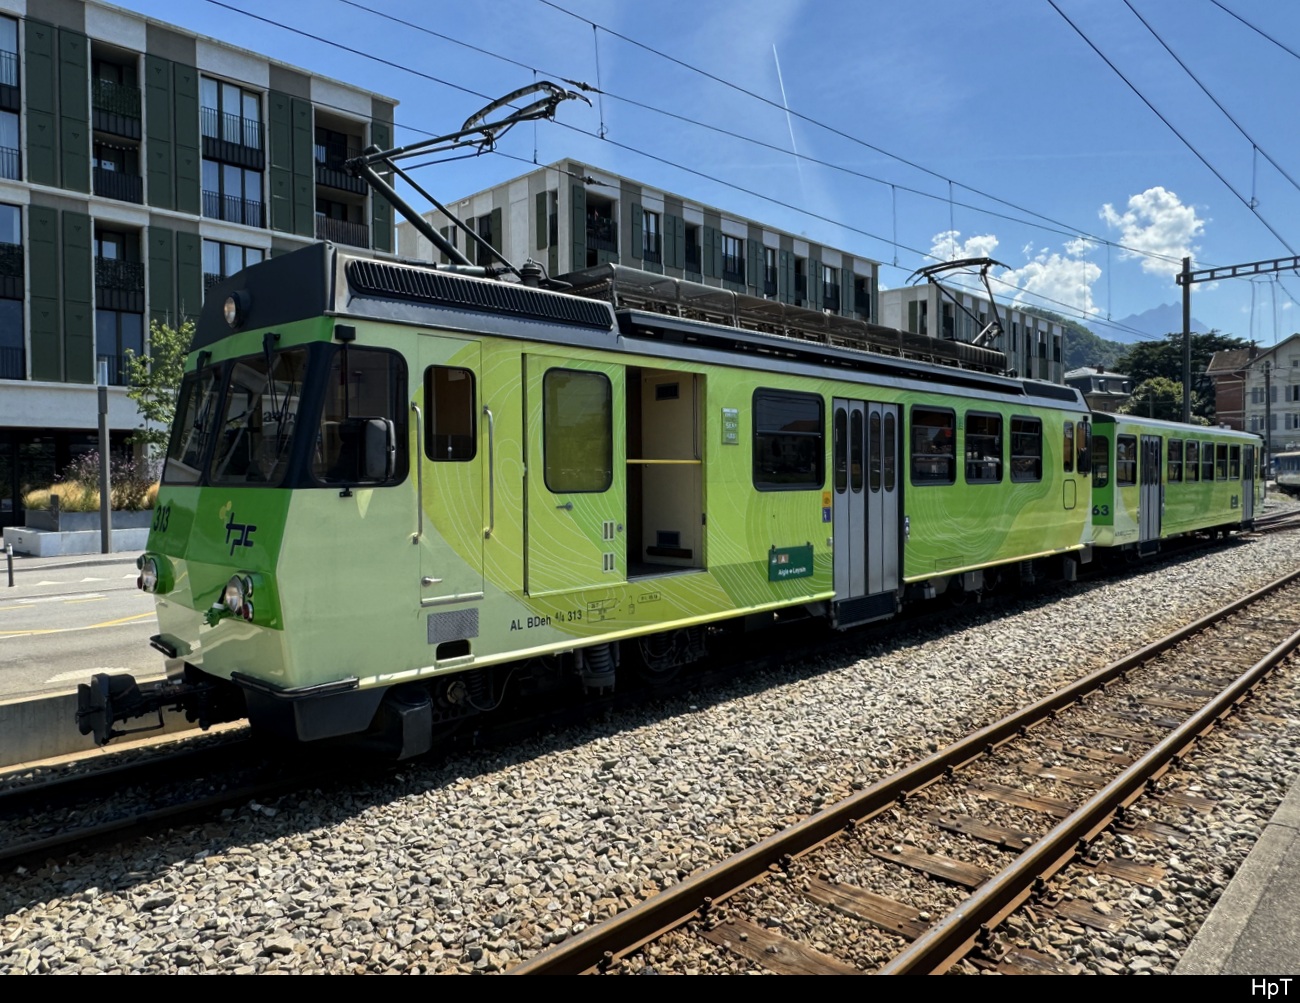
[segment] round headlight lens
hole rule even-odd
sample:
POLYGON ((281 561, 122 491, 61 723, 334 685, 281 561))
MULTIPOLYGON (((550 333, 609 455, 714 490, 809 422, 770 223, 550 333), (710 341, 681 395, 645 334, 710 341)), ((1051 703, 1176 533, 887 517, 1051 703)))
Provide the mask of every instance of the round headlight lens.
POLYGON ((223 604, 232 614, 251 621, 253 616, 252 595, 253 589, 251 579, 237 575, 229 580, 223 592, 223 604))
POLYGON ((148 593, 156 593, 160 576, 157 561, 154 557, 142 557, 140 563, 140 574, 138 580, 139 588, 148 593))
POLYGON ((227 324, 232 328, 238 327, 241 319, 240 314, 240 306, 237 299, 233 295, 227 297, 224 303, 223 308, 224 318, 227 324))

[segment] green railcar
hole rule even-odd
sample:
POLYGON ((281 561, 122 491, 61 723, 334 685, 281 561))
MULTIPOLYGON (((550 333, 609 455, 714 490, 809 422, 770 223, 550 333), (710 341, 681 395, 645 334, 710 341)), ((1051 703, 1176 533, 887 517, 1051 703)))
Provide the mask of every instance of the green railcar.
POLYGON ((1225 533, 1252 528, 1257 506, 1264 500, 1265 480, 1261 472, 1262 442, 1258 436, 1225 428, 1188 425, 1124 415, 1096 414, 1093 425, 1092 541, 1095 547, 1153 553, 1159 549, 1161 541, 1196 533, 1225 533))
MULTIPOLYGON (((796 614, 824 617, 839 628, 893 615, 910 597, 981 590, 988 577, 1046 560, 1067 569, 1089 546, 1089 477, 1077 454, 1088 441, 1088 414, 1073 390, 634 310, 613 310, 609 303, 417 266, 373 261, 321 244, 253 266, 209 294, 188 365, 142 572, 142 585, 156 594, 160 631, 154 641, 175 677, 167 696, 205 722, 246 712, 255 727, 306 740, 362 733, 384 735, 400 756, 423 750, 439 727, 496 704, 514 683, 569 682, 588 690, 613 687, 620 662, 654 678, 699 658, 717 633, 796 614)), ((113 721, 166 702, 139 691, 128 677, 97 677, 83 700, 83 725, 106 740, 113 721)))

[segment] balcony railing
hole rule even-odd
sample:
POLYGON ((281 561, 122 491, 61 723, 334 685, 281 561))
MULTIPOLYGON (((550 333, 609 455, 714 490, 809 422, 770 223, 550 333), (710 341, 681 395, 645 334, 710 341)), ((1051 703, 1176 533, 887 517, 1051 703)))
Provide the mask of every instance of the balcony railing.
POLYGON ((854 302, 854 311, 863 318, 869 318, 871 309, 870 295, 863 291, 855 291, 854 302))
POLYGON ((18 380, 25 379, 25 352, 23 347, 0 347, 0 379, 18 380))
POLYGON ((701 272, 700 253, 700 248, 698 243, 687 243, 685 251, 685 267, 687 271, 701 272))
POLYGON ((127 118, 141 118, 141 92, 139 88, 101 79, 92 80, 92 105, 95 109, 127 118))
POLYGON ((644 241, 642 251, 644 261, 658 264, 662 262, 662 256, 659 242, 656 235, 652 239, 644 241))
POLYGON ((264 228, 264 203, 243 199, 238 197, 205 190, 203 194, 203 215, 208 218, 222 220, 260 228, 264 228))
POLYGON ((15 180, 21 180, 21 164, 20 151, 14 148, 0 147, 0 178, 15 180))
POLYGON ((613 220, 602 217, 589 217, 587 221, 586 234, 587 245, 589 249, 618 252, 617 235, 617 227, 613 220))
POLYGON ((801 305, 807 300, 807 277, 796 275, 794 293, 796 302, 801 305))
POLYGON ((117 171, 96 167, 93 171, 94 193, 99 196, 143 205, 143 178, 117 171))
POLYGON ((823 289, 823 303, 824 309, 837 313, 840 311, 841 305, 840 299, 841 293, 841 287, 837 284, 824 284, 823 289))
POLYGON ((366 224, 317 216, 315 229, 317 239, 363 248, 369 248, 369 229, 366 224))
POLYGON ((0 277, 22 278, 24 274, 24 264, 23 245, 16 243, 0 243, 0 277))
POLYGON ((19 65, 17 52, 0 51, 0 85, 14 87, 19 86, 19 65))
POLYGON ((95 261, 95 281, 97 286, 124 291, 142 291, 144 287, 144 267, 142 263, 111 258, 97 257, 95 261))
POLYGON ((217 273, 204 272, 204 289, 205 293, 215 285, 224 280, 225 276, 217 273))
POLYGON ((263 150, 262 139, 263 131, 261 121, 245 118, 240 115, 220 112, 216 108, 200 107, 201 134, 205 137, 216 139, 259 151, 263 150))

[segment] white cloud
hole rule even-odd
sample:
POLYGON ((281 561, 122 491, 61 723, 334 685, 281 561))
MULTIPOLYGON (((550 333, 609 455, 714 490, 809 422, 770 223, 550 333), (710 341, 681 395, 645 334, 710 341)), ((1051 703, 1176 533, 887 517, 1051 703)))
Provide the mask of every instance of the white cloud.
POLYGON ((1183 204, 1175 193, 1157 185, 1129 198, 1126 211, 1120 214, 1109 202, 1101 208, 1099 215, 1110 227, 1119 231, 1122 259, 1141 258, 1141 268, 1151 274, 1165 276, 1181 271, 1181 259, 1186 256, 1193 257, 1197 249, 1192 240, 1204 232, 1205 222, 1197 216, 1194 207, 1183 204))
MULTIPOLYGON (((1063 253, 1027 244, 1021 250, 1027 261, 1019 267, 990 272, 996 295, 1022 305, 1036 305, 1053 311, 1086 316, 1100 312, 1092 298, 1092 287, 1101 275, 1100 267, 1084 258, 1094 245, 1084 238, 1074 238, 1066 242, 1063 253)), ((998 238, 991 234, 974 235, 963 240, 960 231, 939 232, 932 239, 931 256, 945 260, 992 256, 999 243, 998 238)), ((944 275, 942 280, 946 283, 984 292, 975 276, 944 275)))

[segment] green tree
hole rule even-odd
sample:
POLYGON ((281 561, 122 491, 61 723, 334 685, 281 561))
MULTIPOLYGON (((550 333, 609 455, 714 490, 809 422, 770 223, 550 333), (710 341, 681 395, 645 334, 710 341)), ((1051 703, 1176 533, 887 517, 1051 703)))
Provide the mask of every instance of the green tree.
MULTIPOLYGON (((1155 418, 1173 421, 1182 421, 1183 383, 1158 375, 1144 381, 1137 386, 1129 400, 1118 408, 1119 413, 1142 417, 1155 418)), ((1209 425, 1210 421, 1204 416, 1208 407, 1201 394, 1192 391, 1192 424, 1209 425)))
MULTIPOLYGON (((1181 333, 1171 333, 1163 339, 1143 342, 1134 345, 1118 360, 1117 369, 1131 377, 1135 385, 1140 385, 1158 376, 1178 385, 1181 394, 1183 346, 1181 333)), ((1247 348, 1250 342, 1211 331, 1205 334, 1193 334, 1191 338, 1191 364, 1193 384, 1193 415, 1210 420, 1215 415, 1215 401, 1212 385, 1200 379, 1215 352, 1247 348)), ((1146 414, 1143 410, 1133 409, 1133 414, 1146 414)))
POLYGON ((146 446, 152 454, 166 449, 177 400, 177 393, 184 370, 184 362, 194 335, 194 323, 186 319, 178 329, 154 320, 150 328, 150 353, 146 356, 138 356, 128 349, 126 361, 128 384, 127 394, 136 404, 143 421, 129 441, 146 446))

